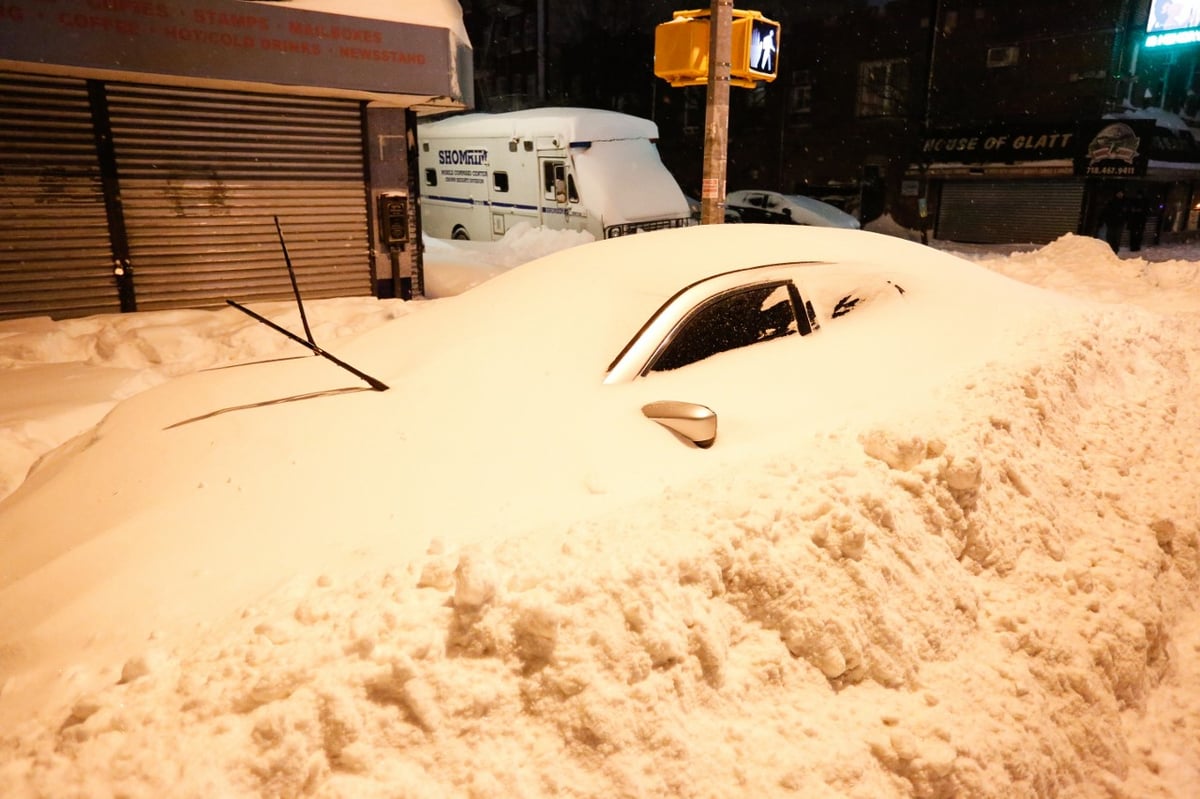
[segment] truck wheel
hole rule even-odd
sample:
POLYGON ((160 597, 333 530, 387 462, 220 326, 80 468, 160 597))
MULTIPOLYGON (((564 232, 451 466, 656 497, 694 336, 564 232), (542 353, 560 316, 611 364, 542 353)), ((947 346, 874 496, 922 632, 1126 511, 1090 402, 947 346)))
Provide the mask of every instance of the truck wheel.
POLYGON ((452 232, 452 238, 456 240, 470 240, 466 228, 460 225, 454 228, 452 232))

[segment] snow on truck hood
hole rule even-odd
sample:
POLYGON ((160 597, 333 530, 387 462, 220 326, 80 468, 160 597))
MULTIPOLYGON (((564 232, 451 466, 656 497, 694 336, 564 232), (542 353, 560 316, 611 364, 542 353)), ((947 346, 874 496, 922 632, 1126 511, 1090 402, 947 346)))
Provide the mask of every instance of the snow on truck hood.
POLYGON ((690 213, 686 198, 671 174, 661 162, 655 145, 647 139, 595 141, 587 148, 572 150, 573 165, 579 180, 579 190, 583 201, 594 214, 599 214, 606 225, 688 217, 690 213))

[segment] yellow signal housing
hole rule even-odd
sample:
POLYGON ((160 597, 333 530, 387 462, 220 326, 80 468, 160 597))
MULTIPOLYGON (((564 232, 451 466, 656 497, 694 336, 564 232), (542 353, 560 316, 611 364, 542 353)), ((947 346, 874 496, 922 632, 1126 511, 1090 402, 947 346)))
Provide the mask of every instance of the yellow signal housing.
POLYGON ((654 74, 667 81, 674 87, 681 87, 707 84, 709 67, 710 31, 708 10, 675 11, 671 21, 657 25, 655 31, 654 74))
MULTIPOLYGON (((659 24, 655 30, 654 74, 676 87, 704 85, 708 83, 711 9, 675 11, 671 21, 659 24)), ((757 11, 734 9, 731 34, 731 85, 752 89, 760 81, 773 81, 777 75, 780 24, 764 17, 757 11)))

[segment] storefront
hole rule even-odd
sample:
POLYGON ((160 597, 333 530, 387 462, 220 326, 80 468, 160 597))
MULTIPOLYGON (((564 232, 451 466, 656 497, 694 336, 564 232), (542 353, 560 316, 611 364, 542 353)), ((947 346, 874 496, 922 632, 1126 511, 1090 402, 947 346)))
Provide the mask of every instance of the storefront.
MULTIPOLYGON (((0 319, 44 314, 59 318, 109 312, 223 305, 226 298, 247 302, 291 298, 292 290, 282 254, 281 234, 305 297, 419 295, 421 267, 414 173, 416 115, 470 107, 470 51, 458 18, 440 27, 290 8, 286 2, 261 3, 238 0, 16 0, 0 7, 0 319)), ((355 3, 329 3, 340 11, 355 3)))
POLYGON ((920 208, 917 216, 928 220, 934 238, 971 243, 1047 243, 1067 233, 1095 235, 1099 210, 1119 188, 1131 197, 1142 195, 1149 207, 1144 240, 1149 244, 1197 230, 1198 212, 1192 209, 1200 195, 1200 148, 1185 129, 1167 129, 1146 118, 1098 119, 1081 125, 1012 125, 934 133, 924 138, 919 156, 906 175, 912 199, 920 208))

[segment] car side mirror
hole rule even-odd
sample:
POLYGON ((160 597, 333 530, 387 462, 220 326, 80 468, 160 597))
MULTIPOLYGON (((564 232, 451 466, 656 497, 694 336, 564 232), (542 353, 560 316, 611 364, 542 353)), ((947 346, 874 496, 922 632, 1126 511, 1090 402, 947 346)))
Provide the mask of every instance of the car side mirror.
POLYGON ((717 430, 717 414, 706 406, 690 402, 676 401, 656 401, 643 406, 642 411, 645 416, 663 426, 685 441, 701 449, 710 448, 715 441, 717 430))

